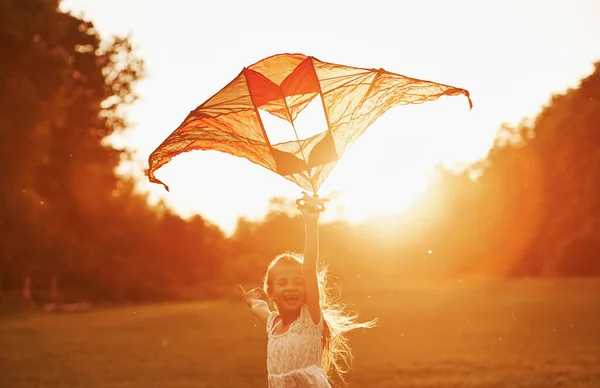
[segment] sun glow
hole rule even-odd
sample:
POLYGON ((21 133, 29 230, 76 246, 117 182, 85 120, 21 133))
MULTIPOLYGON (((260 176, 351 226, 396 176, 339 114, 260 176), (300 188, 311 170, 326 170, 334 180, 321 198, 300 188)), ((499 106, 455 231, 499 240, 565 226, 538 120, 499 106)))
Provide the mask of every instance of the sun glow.
POLYGON ((430 177, 436 165, 442 163, 449 168, 472 157, 469 138, 473 130, 469 129, 468 104, 463 97, 445 97, 438 101, 422 105, 399 107, 388 112, 369 128, 343 157, 329 179, 324 185, 324 190, 339 193, 338 205, 343 207, 342 216, 349 221, 358 222, 373 216, 386 215, 410 210, 411 206, 417 197, 425 191, 431 182, 430 177))

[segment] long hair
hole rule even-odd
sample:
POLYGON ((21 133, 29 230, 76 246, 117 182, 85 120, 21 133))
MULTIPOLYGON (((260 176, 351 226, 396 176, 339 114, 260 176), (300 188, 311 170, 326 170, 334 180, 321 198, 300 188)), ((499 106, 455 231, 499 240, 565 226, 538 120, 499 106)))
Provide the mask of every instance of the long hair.
MULTIPOLYGON (((343 382, 343 374, 346 373, 353 360, 353 354, 346 333, 352 330, 360 328, 370 328, 375 326, 376 320, 361 323, 357 321, 357 316, 347 312, 344 306, 336 302, 328 284, 328 275, 326 266, 319 266, 317 273, 320 305, 324 320, 323 347, 322 367, 329 377, 334 371, 343 382)), ((268 295, 268 290, 272 283, 271 273, 273 272, 273 268, 279 264, 296 264, 301 266, 303 262, 303 256, 293 252, 286 252, 274 258, 269 265, 263 281, 263 286, 264 292, 268 295)))

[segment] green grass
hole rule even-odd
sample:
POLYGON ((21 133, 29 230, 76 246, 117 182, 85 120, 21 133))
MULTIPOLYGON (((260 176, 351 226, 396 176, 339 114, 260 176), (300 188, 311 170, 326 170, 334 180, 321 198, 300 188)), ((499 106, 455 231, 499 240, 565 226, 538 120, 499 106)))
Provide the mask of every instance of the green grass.
MULTIPOLYGON (((360 313, 363 319, 379 318, 378 328, 352 333, 351 338, 356 360, 346 378, 349 387, 512 387, 600 387, 600 281, 484 281, 472 279, 436 287, 379 287, 360 292, 349 292, 344 296, 360 313)), ((96 309, 86 313, 29 314, 0 318, 0 387, 84 387, 88 388, 155 387, 266 387, 266 340, 264 329, 249 314, 247 308, 237 301, 214 301, 207 302, 96 309)))

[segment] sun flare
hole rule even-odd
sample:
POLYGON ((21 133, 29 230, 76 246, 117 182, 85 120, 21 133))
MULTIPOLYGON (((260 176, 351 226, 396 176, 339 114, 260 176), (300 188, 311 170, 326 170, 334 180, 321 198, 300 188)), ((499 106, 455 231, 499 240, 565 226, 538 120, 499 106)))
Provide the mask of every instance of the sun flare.
POLYGON ((336 193, 336 205, 340 207, 341 216, 351 222, 359 222, 374 216, 383 216, 411 210, 412 204, 428 187, 431 182, 431 175, 436 165, 440 163, 449 168, 471 158, 472 146, 467 139, 470 131, 467 121, 468 109, 460 99, 443 98, 439 101, 422 105, 402 107, 387 113, 371 126, 342 158, 324 186, 325 191, 336 193))

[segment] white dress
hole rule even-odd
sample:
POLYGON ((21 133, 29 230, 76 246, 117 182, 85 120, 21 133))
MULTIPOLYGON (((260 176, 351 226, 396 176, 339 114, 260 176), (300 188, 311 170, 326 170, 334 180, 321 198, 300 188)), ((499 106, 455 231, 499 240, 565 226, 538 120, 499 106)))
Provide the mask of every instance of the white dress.
POLYGON ((266 329, 268 334, 267 355, 267 365, 269 388, 302 388, 306 387, 331 388, 325 373, 321 367, 322 355, 322 346, 323 320, 322 315, 318 324, 314 324, 307 307, 303 304, 299 317, 293 322, 285 333, 273 335, 274 330, 281 324, 281 320, 274 324, 275 320, 278 316, 278 312, 272 312, 267 321, 266 329))

